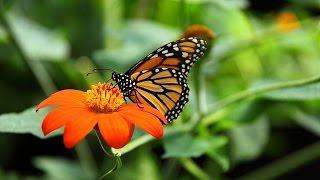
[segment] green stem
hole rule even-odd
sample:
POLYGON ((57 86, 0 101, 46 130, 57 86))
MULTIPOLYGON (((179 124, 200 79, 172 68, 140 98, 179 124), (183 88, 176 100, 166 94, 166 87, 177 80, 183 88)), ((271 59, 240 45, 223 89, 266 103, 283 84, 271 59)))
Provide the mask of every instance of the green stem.
POLYGON ((136 139, 132 141, 124 147, 120 149, 112 149, 113 153, 115 154, 119 153, 118 154, 122 155, 138 147, 143 144, 147 144, 146 143, 151 141, 153 138, 149 135, 143 135, 143 136, 136 139))
POLYGON ((317 142, 289 155, 281 159, 252 172, 241 177, 239 178, 242 179, 248 180, 261 179, 274 179, 303 165, 316 160, 320 158, 320 142, 317 142))
POLYGON ((96 130, 94 130, 94 132, 99 142, 99 144, 106 155, 111 156, 109 157, 114 157, 114 156, 113 152, 109 149, 105 147, 105 145, 101 139, 101 137, 100 133, 96 130))
POLYGON ((180 158, 179 160, 182 165, 186 170, 197 178, 197 179, 202 180, 209 180, 210 178, 210 176, 205 172, 193 161, 189 158, 180 158))
POLYGON ((122 167, 122 162, 120 156, 119 156, 116 155, 112 158, 115 159, 115 164, 112 169, 111 169, 101 176, 99 179, 103 179, 108 175, 114 172, 118 169, 122 167))
POLYGON ((245 99, 263 94, 267 92, 289 88, 293 87, 297 87, 306 85, 318 82, 320 81, 320 77, 319 75, 314 77, 301 80, 297 80, 288 82, 278 83, 271 85, 259 88, 254 89, 250 89, 230 96, 217 102, 213 107, 211 111, 208 112, 206 116, 210 116, 216 112, 217 110, 221 109, 226 106, 240 101, 245 99))

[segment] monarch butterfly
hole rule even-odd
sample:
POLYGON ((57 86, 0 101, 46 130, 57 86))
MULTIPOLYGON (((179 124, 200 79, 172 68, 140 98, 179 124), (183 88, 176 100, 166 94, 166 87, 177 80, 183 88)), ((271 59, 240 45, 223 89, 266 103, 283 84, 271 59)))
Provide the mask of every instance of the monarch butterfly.
POLYGON ((166 119, 170 122, 178 117, 184 106, 188 101, 189 88, 186 79, 191 67, 204 53, 207 47, 206 41, 198 37, 191 37, 187 38, 183 38, 167 44, 157 49, 141 60, 123 74, 112 72, 112 78, 117 84, 125 97, 128 97, 131 101, 140 103, 150 105, 157 109, 165 115, 166 119))

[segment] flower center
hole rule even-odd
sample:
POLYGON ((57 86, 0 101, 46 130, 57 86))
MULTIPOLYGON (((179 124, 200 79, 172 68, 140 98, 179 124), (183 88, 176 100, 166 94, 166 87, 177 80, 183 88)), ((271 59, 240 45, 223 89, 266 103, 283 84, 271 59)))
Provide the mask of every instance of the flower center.
POLYGON ((86 95, 86 102, 87 106, 88 106, 94 110, 100 112, 105 112, 103 113, 116 111, 121 105, 125 103, 124 98, 121 92, 118 87, 113 87, 113 85, 109 83, 102 83, 98 82, 100 83, 91 86, 91 90, 87 90, 86 95))

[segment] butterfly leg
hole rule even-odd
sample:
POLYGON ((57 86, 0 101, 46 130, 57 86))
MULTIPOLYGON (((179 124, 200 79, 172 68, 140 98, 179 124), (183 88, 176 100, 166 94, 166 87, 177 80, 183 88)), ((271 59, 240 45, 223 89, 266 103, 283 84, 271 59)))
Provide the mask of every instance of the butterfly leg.
POLYGON ((119 84, 117 83, 113 85, 112 88, 114 88, 119 84))
POLYGON ((108 83, 112 78, 109 78, 109 79, 104 82, 108 83))

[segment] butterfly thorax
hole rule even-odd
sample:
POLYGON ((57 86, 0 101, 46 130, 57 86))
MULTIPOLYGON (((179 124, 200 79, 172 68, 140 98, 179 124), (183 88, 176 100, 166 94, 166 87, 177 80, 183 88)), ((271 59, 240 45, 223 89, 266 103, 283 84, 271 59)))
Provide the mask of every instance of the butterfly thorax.
POLYGON ((112 78, 116 83, 118 85, 124 96, 129 96, 131 92, 134 88, 135 86, 135 82, 131 80, 131 79, 128 75, 124 74, 120 74, 120 73, 113 72, 112 74, 112 78))

